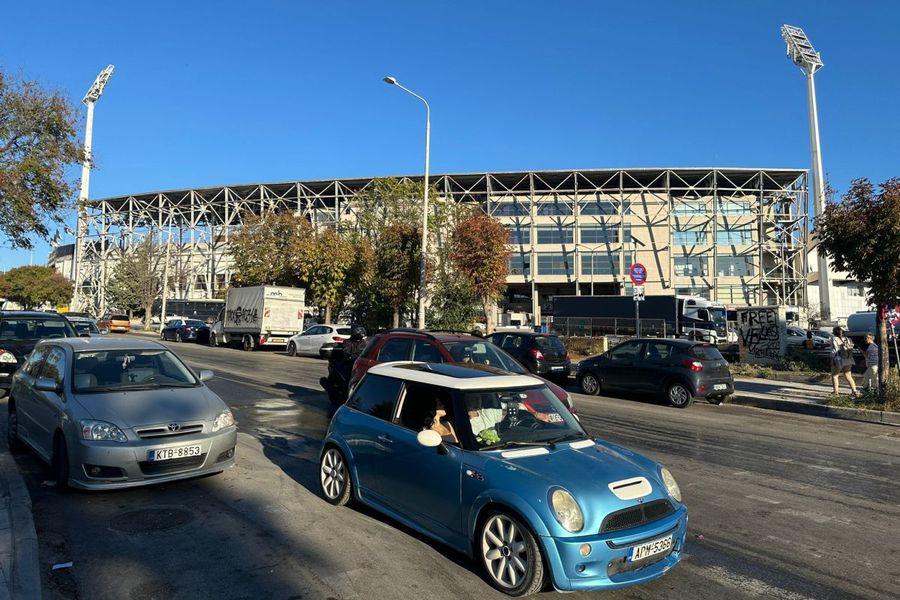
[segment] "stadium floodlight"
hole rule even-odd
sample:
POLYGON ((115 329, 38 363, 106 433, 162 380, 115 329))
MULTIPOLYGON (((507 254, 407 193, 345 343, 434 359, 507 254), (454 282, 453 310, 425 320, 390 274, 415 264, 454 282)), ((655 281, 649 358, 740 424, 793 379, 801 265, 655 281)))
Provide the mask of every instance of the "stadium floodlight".
POLYGON ((418 314, 418 329, 425 329, 425 298, 427 289, 426 270, 426 261, 428 245, 427 225, 428 221, 429 181, 430 151, 430 106, 424 98, 400 84, 395 77, 387 76, 382 79, 387 84, 395 86, 423 102, 426 109, 425 163, 424 184, 424 193, 422 215, 422 231, 418 314))
MULTIPOLYGON (((87 112, 81 182, 81 188, 77 210, 77 219, 72 264, 72 278, 74 285, 73 297, 71 302, 72 310, 80 310, 80 290, 81 286, 80 275, 80 262, 83 258, 81 250, 83 243, 85 208, 88 198, 90 173, 92 162, 92 129, 94 109, 95 104, 99 99, 113 72, 115 66, 110 64, 99 73, 81 101, 87 106, 87 112)), ((102 257, 103 265, 101 272, 101 286, 105 286, 105 256, 102 257)), ((100 313, 105 311, 105 290, 101 290, 100 313)))
MULTIPOLYGON (((782 36, 786 43, 788 57, 806 74, 808 93, 810 144, 813 181, 813 202, 815 218, 820 218, 824 211, 825 201, 823 172, 817 110, 814 75, 824 64, 819 53, 815 49, 802 29, 784 24, 781 29, 782 36)), ((823 252, 817 251, 818 277, 818 285, 821 309, 821 317, 823 321, 830 321, 830 298, 828 280, 828 262, 823 252)))

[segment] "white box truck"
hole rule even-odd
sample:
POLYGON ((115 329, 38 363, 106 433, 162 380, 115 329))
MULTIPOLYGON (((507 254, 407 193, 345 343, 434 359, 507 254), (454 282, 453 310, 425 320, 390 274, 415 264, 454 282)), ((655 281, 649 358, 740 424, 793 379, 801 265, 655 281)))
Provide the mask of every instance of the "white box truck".
POLYGON ((289 338, 303 330, 305 303, 305 289, 299 288, 266 285, 229 289, 224 307, 210 331, 210 345, 239 345, 245 350, 250 351, 262 346, 286 346, 289 338))

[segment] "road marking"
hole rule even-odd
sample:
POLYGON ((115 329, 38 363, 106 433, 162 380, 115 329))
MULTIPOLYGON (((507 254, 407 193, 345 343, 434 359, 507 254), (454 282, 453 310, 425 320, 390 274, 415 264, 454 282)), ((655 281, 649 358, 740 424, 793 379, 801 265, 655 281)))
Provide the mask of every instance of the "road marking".
POLYGON ((735 476, 746 475, 752 473, 749 471, 737 471, 739 472, 735 472, 731 475, 735 476))
POLYGON ((761 598, 783 600, 815 600, 810 597, 774 586, 760 580, 738 574, 720 566, 698 568, 698 573, 725 587, 739 590, 754 597, 761 598))
POLYGON ((771 499, 753 495, 747 495, 746 498, 749 499, 758 501, 775 505, 781 504, 782 502, 771 499))
POLYGON ((820 524, 835 522, 847 525, 853 524, 851 521, 832 516, 810 511, 802 511, 790 508, 787 508, 776 511, 780 514, 807 519, 820 524))

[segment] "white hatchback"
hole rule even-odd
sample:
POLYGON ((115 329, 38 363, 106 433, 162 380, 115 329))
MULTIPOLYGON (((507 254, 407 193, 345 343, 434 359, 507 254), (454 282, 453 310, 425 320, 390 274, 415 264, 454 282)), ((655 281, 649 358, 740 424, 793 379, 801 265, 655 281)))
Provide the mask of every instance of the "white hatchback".
POLYGON ((334 346, 350 338, 351 330, 350 325, 319 324, 310 327, 304 331, 291 337, 287 344, 287 352, 289 356, 306 355, 327 358, 334 346))

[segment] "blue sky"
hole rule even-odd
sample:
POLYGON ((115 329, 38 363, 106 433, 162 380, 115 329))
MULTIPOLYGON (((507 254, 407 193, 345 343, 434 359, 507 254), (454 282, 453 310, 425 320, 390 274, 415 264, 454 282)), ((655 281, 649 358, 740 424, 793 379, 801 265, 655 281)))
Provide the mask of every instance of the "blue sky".
MULTIPOLYGON (((10 3, 3 9, 6 26, 0 39, 0 68, 60 90, 78 103, 96 74, 109 62, 117 69, 95 113, 92 198, 203 185, 421 173, 424 113, 420 103, 380 81, 389 74, 429 99, 432 106, 432 171, 436 173, 499 170, 681 166, 809 167, 806 87, 801 72, 787 60, 778 27, 785 22, 804 28, 826 63, 817 80, 824 165, 833 185, 842 191, 857 176, 879 181, 900 174, 900 84, 896 61, 900 54, 900 4, 889 2, 535 2, 441 2, 93 2, 10 3)), ((29 254, 0 247, 0 270, 29 262, 29 254)), ((48 245, 37 244, 34 263, 45 262, 48 245)))

